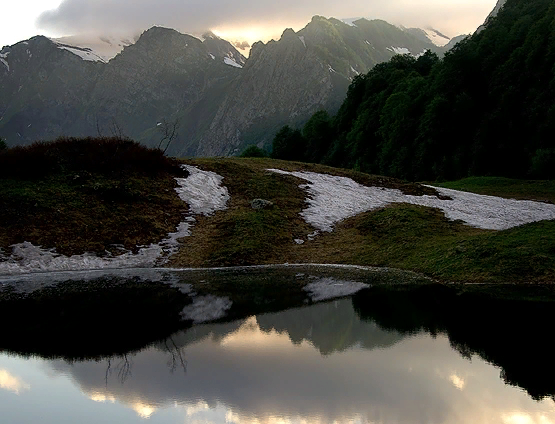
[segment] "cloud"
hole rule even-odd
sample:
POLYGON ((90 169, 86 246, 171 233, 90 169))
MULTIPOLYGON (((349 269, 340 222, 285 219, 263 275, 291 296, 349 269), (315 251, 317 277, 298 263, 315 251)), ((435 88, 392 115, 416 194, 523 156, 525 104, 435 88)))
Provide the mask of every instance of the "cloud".
POLYGON ((8 372, 8 371, 4 369, 0 369, 0 389, 4 389, 12 392, 18 395, 22 392, 30 389, 30 385, 24 382, 24 381, 8 372))
POLYGON ((160 0, 64 0, 58 8, 42 12, 37 21, 37 27, 57 35, 72 35, 86 33, 128 33, 140 31, 155 25, 167 26, 189 33, 200 33, 208 29, 229 28, 270 27, 283 30, 286 26, 299 28, 308 22, 313 15, 333 16, 339 18, 356 16, 383 19, 408 26, 424 26, 431 25, 451 35, 472 31, 481 24, 495 4, 497 0, 427 0, 416 2, 409 0, 371 0, 364 2, 357 0, 345 0, 341 2, 326 0, 282 0, 278 2, 273 0, 160 0))

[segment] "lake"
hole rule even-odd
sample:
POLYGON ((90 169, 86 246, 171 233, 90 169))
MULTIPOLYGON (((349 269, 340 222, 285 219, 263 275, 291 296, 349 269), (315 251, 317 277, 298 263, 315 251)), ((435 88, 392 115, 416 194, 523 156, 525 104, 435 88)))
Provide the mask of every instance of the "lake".
MULTIPOLYGON (((2 423, 121 423, 198 423, 202 422, 241 423, 456 423, 555 424, 555 384, 551 350, 553 308, 550 302, 529 300, 525 302, 496 296, 454 294, 441 288, 409 288, 371 287, 349 297, 235 319, 194 325, 139 347, 110 354, 91 354, 87 347, 76 346, 66 354, 35 346, 30 350, 5 348, 0 354, 0 415, 2 423)), ((101 322, 105 332, 124 334, 133 324, 129 322, 101 322)))

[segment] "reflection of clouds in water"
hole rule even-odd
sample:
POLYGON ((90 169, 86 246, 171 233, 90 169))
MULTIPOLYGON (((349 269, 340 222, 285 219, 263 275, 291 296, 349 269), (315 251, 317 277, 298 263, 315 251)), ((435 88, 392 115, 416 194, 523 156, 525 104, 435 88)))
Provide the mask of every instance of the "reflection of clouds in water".
POLYGON ((108 402, 115 403, 116 400, 115 397, 98 392, 93 392, 88 394, 88 397, 92 400, 96 402, 108 402))
POLYGON ((0 388, 9 391, 18 395, 22 392, 30 389, 30 385, 26 383, 21 379, 11 374, 8 370, 4 369, 0 369, 0 388))
POLYGON ((464 379, 455 374, 452 374, 449 378, 453 385, 460 390, 463 390, 466 384, 464 379))
MULTIPOLYGON (((144 418, 148 418, 158 409, 154 406, 146 404, 139 400, 129 402, 128 406, 136 412, 139 417, 144 418)), ((102 403, 116 403, 116 397, 108 393, 103 393, 99 391, 94 391, 86 394, 92 401, 102 403)))
POLYGON ((528 414, 516 411, 516 412, 502 415, 502 423, 505 424, 554 424, 555 422, 554 420, 549 418, 543 414, 528 414))
POLYGON ((235 323, 215 324, 197 327, 174 336, 174 342, 182 349, 187 365, 186 373, 179 370, 172 372, 168 367, 168 354, 160 344, 133 355, 131 376, 121 384, 115 373, 105 380, 107 362, 62 363, 52 361, 51 366, 68 375, 88 394, 102 394, 150 417, 154 411, 178 405, 188 422, 205 421, 266 424, 283 423, 376 422, 401 423, 516 423, 519 416, 531 418, 533 424, 555 424, 554 401, 535 402, 522 391, 504 384, 499 377, 499 370, 476 357, 469 362, 453 350, 445 336, 440 335, 434 338, 424 334, 403 338, 398 335, 387 343, 371 343, 373 334, 378 342, 384 333, 372 323, 361 322, 353 311, 349 299, 336 302, 303 308, 301 312, 289 311, 252 318, 235 323), (316 335, 325 332, 330 343, 325 357, 314 347, 321 343, 316 335), (337 311, 335 315, 326 313, 325 305, 337 311), (300 328, 297 321, 302 314, 304 322, 300 328), (137 408, 138 401, 146 409, 137 408), (258 324, 265 321, 265 329, 258 324))
POLYGON ((142 418, 149 418, 156 410, 156 408, 152 406, 144 404, 140 402, 136 402, 131 405, 131 408, 142 418))

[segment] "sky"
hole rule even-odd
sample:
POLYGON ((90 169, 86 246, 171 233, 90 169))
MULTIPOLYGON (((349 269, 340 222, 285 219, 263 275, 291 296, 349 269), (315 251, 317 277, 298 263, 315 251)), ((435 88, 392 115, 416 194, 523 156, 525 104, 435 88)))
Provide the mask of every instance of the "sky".
POLYGON ((200 34, 208 29, 232 41, 267 41, 280 36, 284 29, 288 27, 298 30, 305 26, 314 15, 341 18, 363 17, 384 19, 394 24, 419 27, 431 26, 450 36, 473 32, 483 21, 496 4, 495 0, 279 0, 137 0, 16 0, 2 6, 2 23, 0 27, 0 46, 10 45, 38 34, 54 37, 85 34, 104 35, 136 35, 154 25, 166 26, 191 34, 200 34))

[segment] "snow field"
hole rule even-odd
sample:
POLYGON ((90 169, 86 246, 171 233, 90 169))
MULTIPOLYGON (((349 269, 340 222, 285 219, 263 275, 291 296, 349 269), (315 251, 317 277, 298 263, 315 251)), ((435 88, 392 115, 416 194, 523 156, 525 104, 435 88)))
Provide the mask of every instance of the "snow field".
POLYGON ((337 223, 350 217, 395 203, 405 203, 441 209, 448 219, 462 221, 468 225, 483 229, 502 230, 537 221, 555 219, 555 205, 538 202, 507 199, 464 192, 448 189, 432 187, 442 196, 447 196, 452 200, 442 200, 435 196, 417 196, 403 194, 400 190, 377 187, 367 187, 359 184, 349 178, 309 172, 289 172, 270 168, 268 171, 297 177, 308 182, 299 186, 308 191, 307 208, 300 213, 306 222, 321 231, 331 232, 337 223))

